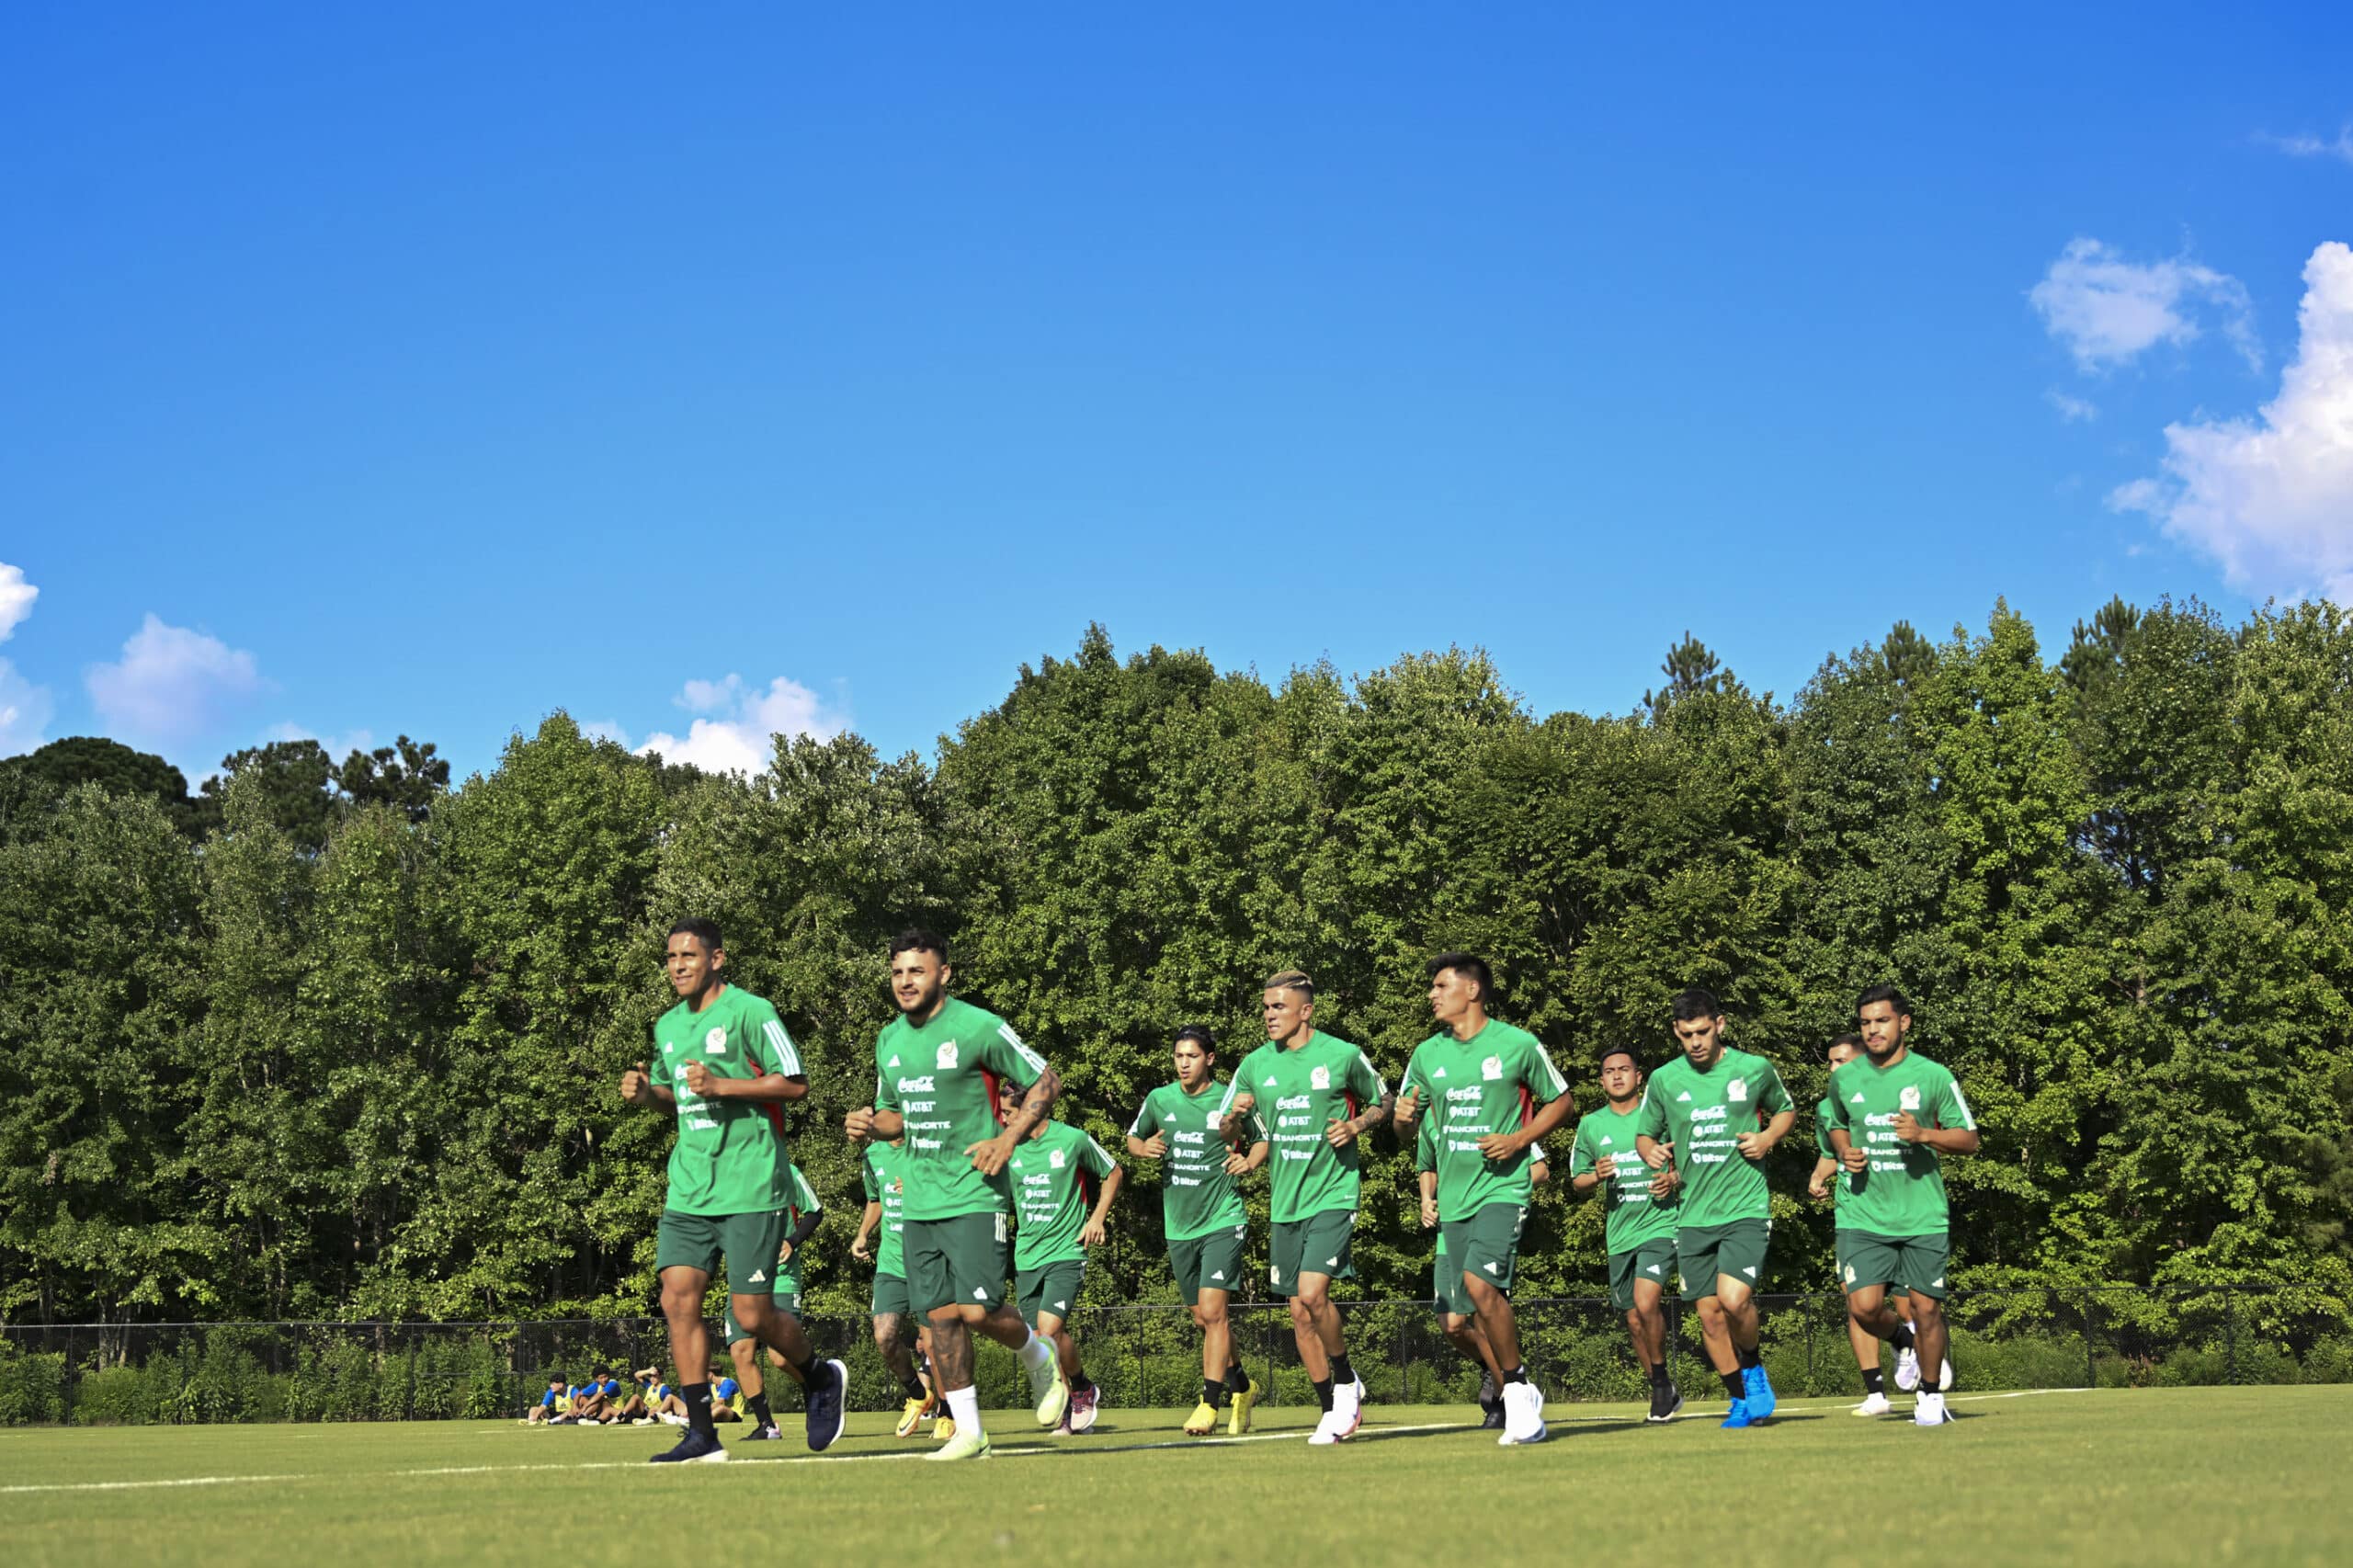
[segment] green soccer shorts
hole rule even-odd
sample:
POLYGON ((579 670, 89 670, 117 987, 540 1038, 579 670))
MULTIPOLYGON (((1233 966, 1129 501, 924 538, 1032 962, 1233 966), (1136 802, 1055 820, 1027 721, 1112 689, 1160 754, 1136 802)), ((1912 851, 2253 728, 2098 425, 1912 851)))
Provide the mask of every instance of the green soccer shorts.
POLYGON ((1949 1295, 1946 1278, 1950 1243, 1947 1233, 1897 1238, 1859 1232, 1842 1233, 1841 1278, 1848 1293, 1872 1285, 1888 1285, 1939 1302, 1949 1295))
POLYGON ((1611 1303, 1621 1312, 1631 1311, 1633 1307, 1636 1282, 1648 1279, 1665 1290, 1674 1282, 1677 1256, 1677 1241, 1671 1237, 1662 1237, 1643 1242, 1626 1251, 1609 1254, 1608 1262, 1611 1303))
POLYGON ((1042 1312, 1066 1320, 1076 1307, 1086 1267, 1083 1259, 1064 1259, 1017 1272, 1016 1283, 1018 1310, 1024 1321, 1034 1324, 1042 1312))
MULTIPOLYGON (((1841 1229, 1834 1233, 1835 1255, 1842 1289, 1851 1290, 1855 1285, 1854 1276, 1848 1266, 1850 1244, 1862 1236, 1862 1233, 1841 1229)), ((1892 1296, 1907 1296, 1911 1293, 1905 1285, 1890 1281, 1888 1285, 1888 1294, 1892 1296)))
POLYGON ((983 1212, 930 1221, 905 1220, 901 1240, 910 1308, 923 1316, 947 1305, 975 1306, 991 1312, 1005 1302, 1007 1268, 1007 1220, 1006 1214, 983 1212))
POLYGON ((1244 1256, 1247 1225, 1236 1225, 1198 1237, 1166 1242, 1173 1274, 1185 1306, 1195 1306, 1203 1289, 1232 1292, 1242 1286, 1244 1256))
MULTIPOLYGON (((1487 1204, 1462 1220, 1440 1222, 1440 1243, 1454 1272, 1449 1293, 1467 1304, 1472 1299, 1463 1277, 1479 1278, 1508 1296, 1513 1282, 1518 1244, 1526 1217, 1526 1208, 1516 1203, 1487 1204)), ((1474 1307, 1449 1305, 1447 1311, 1469 1314, 1474 1307)))
MULTIPOLYGON (((770 1299, 773 1310, 796 1322, 800 1319, 801 1299, 796 1281, 784 1281, 787 1288, 779 1290, 772 1293, 770 1299)), ((755 1337, 743 1328, 731 1310, 723 1315, 724 1344, 731 1347, 738 1342, 755 1337)))
POLYGON ((908 1283, 904 1276, 878 1274, 873 1280, 871 1306, 871 1315, 877 1317, 888 1315, 907 1316, 911 1311, 908 1283))
POLYGON ((1684 1226, 1677 1230, 1676 1240, 1681 1295, 1694 1301, 1717 1294, 1719 1277, 1730 1277, 1757 1290, 1764 1283, 1769 1242, 1770 1220, 1748 1219, 1711 1226, 1684 1226))
POLYGON ((1471 1301, 1462 1281, 1461 1269, 1454 1267, 1449 1251, 1446 1229, 1441 1226, 1438 1233, 1433 1265, 1433 1295, 1437 1311, 1442 1314, 1464 1317, 1474 1315, 1476 1307, 1471 1301))
POLYGON ((657 1272, 671 1267, 690 1267, 714 1277, 724 1256, 730 1291, 736 1295, 770 1295, 774 1292, 778 1256, 790 1226, 788 1210, 719 1216, 688 1214, 665 1209, 657 1231, 657 1272))
POLYGON ((1270 1283, 1276 1293, 1287 1297, 1298 1295, 1297 1281, 1302 1273, 1315 1273, 1333 1278, 1354 1278, 1351 1251, 1355 1210, 1321 1211, 1294 1221, 1276 1223, 1272 1226, 1270 1283))

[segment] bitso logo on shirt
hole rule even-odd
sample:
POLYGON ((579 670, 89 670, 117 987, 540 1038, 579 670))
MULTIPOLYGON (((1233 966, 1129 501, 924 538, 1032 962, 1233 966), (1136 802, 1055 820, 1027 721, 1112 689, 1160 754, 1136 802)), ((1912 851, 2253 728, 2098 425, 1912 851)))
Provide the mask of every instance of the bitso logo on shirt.
POLYGON ((957 1068, 959 1062, 959 1047, 957 1042, 951 1040, 942 1043, 938 1047, 936 1054, 936 1067, 942 1070, 957 1068))
POLYGON ((1312 1090, 1320 1091, 1328 1090, 1331 1085, 1330 1074, 1326 1067, 1319 1065, 1313 1068, 1311 1073, 1310 1085, 1312 1090))
POLYGON ((1483 1060, 1481 1067, 1483 1081, 1499 1081, 1503 1075, 1503 1065, 1499 1056, 1491 1056, 1483 1060))
POLYGON ((1726 1096, 1729 1101, 1745 1101, 1747 1097, 1747 1087, 1744 1079, 1736 1078, 1731 1080, 1727 1085, 1726 1096))
POLYGON ((721 1027, 713 1027, 704 1036, 704 1046, 707 1053, 716 1054, 724 1052, 726 1043, 726 1030, 721 1027))

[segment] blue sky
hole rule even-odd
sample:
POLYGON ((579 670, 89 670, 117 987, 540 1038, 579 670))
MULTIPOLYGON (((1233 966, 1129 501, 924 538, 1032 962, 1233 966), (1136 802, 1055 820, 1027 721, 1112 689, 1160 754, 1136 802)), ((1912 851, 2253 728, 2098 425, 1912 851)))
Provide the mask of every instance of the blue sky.
POLYGON ((0 260, 0 755, 68 733, 110 733, 204 773, 230 748, 284 734, 432 738, 466 771, 553 709, 722 766, 774 726, 858 729, 890 752, 923 749, 1100 619, 1122 649, 1184 645, 1273 677, 1322 657, 1358 672, 1421 648, 1483 644, 1537 710, 1624 710, 1688 627, 1756 687, 1792 693, 1825 655, 1913 623, 1979 627, 2003 594, 2054 642, 2109 597, 2200 596, 2234 616, 2267 597, 2353 589, 2353 15, 2340 6, 1968 10, 1963 17, 1688 9, 1671 25, 1577 6, 448 7, 12 6, 0 22, 0 170, 10 229, 0 260))

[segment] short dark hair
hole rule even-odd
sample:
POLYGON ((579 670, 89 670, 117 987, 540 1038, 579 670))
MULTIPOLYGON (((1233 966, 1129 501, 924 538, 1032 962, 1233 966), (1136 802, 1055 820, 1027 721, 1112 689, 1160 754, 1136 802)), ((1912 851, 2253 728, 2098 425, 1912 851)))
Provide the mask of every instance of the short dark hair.
POLYGON ((1179 1028, 1175 1038, 1175 1043, 1180 1044, 1189 1040, 1199 1043, 1205 1055, 1215 1056, 1216 1049, 1211 1029, 1207 1026, 1199 1024, 1188 1024, 1179 1028))
POLYGON ((552 1385, 559 1384, 566 1384, 568 1381, 565 1375, 560 1372, 550 1372, 547 1377, 548 1382, 552 1385))
POLYGON ((693 936, 703 945, 706 952, 715 952, 724 950, 720 928, 716 922, 704 916, 686 916, 676 921, 668 933, 671 937, 682 934, 693 936))
POLYGON ((1860 1034, 1849 1032, 1838 1036, 1833 1040, 1825 1049, 1825 1054, 1842 1046, 1849 1047, 1859 1051, 1864 1049, 1864 1042, 1860 1034))
POLYGON ((1678 1022, 1690 1021, 1722 1016, 1722 1009, 1715 995, 1708 989, 1694 986, 1678 993, 1672 1000, 1673 1018, 1678 1022))
POLYGON ((1641 1058, 1631 1047, 1620 1045, 1608 1048, 1602 1051, 1597 1063, 1597 1067, 1606 1063, 1610 1057, 1617 1055, 1626 1055, 1639 1070, 1642 1065, 1641 1058))
POLYGON ((943 966, 949 961, 949 951, 947 940, 927 927, 911 926, 904 930, 891 941, 888 956, 894 958, 904 952, 914 950, 926 951, 936 955, 943 966))
POLYGON ((1911 1006, 1901 991, 1894 984, 1882 983, 1867 987, 1859 996, 1855 1005, 1858 1015, 1865 1006, 1881 1002, 1893 1004, 1897 1016, 1911 1016, 1911 1006))
POLYGON ((1471 976, 1479 985, 1479 1000, 1483 1006, 1493 994, 1494 987, 1490 965, 1482 958, 1466 952, 1450 951, 1441 954, 1430 960, 1427 978, 1434 982, 1441 972, 1451 971, 1471 976))

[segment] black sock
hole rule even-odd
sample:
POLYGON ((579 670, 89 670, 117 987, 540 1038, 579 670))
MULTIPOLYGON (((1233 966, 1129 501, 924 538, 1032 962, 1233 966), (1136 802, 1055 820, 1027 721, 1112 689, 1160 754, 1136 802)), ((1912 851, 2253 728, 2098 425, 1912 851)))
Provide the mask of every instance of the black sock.
POLYGON ((790 1362, 791 1369, 799 1377, 805 1386, 813 1378, 817 1365, 817 1359, 813 1350, 801 1360, 790 1362))
POLYGON ((1735 1400, 1745 1399, 1745 1384, 1739 1371, 1726 1373, 1721 1374, 1723 1385, 1729 1395, 1735 1400))
POLYGON ((1227 1386, 1222 1381, 1203 1379, 1202 1402, 1215 1408, 1222 1408, 1226 1406, 1228 1399, 1227 1386))
POLYGON ((1755 1346, 1745 1347, 1735 1346, 1737 1364, 1744 1369, 1758 1368, 1761 1364, 1761 1358, 1758 1348, 1755 1346))
POLYGON ((1934 1377, 1924 1376, 1919 1383, 1917 1392, 1922 1394, 1936 1394, 1941 1392, 1940 1379, 1934 1377))
POLYGON ((1229 1366, 1224 1382, 1228 1389, 1236 1392, 1247 1392, 1253 1386, 1246 1369, 1237 1358, 1229 1366))
POLYGON ((1889 1342, 1900 1350, 1913 1348, 1915 1344, 1913 1327, 1908 1324, 1899 1324, 1897 1329, 1888 1336, 1889 1342))
POLYGON ((761 1428, 775 1425, 765 1392, 759 1394, 750 1396, 747 1401, 747 1409, 756 1426, 761 1428))
POLYGON ((1501 1372, 1500 1377, 1501 1382, 1506 1385, 1523 1384, 1527 1381, 1523 1367, 1516 1366, 1501 1372))
POLYGON ((1328 1414, 1334 1409, 1334 1380, 1328 1379, 1313 1381, 1313 1385, 1322 1412, 1328 1414))
POLYGON ((904 1398, 920 1401, 927 1397, 924 1383, 911 1371, 903 1381, 903 1390, 904 1398))
POLYGON ((1094 1386, 1082 1370, 1069 1380, 1068 1386, 1073 1394, 1084 1393, 1092 1390, 1094 1386))
POLYGON ((1867 1393, 1874 1395, 1883 1394, 1883 1370, 1880 1368, 1874 1367, 1863 1370, 1861 1374, 1867 1393))
POLYGON ((1650 1380, 1654 1386, 1667 1386, 1670 1382, 1666 1364, 1662 1362, 1652 1365, 1649 1369, 1650 1380))
POLYGON ((1336 1382, 1354 1382, 1354 1376, 1347 1354, 1342 1352, 1330 1357, 1332 1381, 1336 1382))
POLYGON ((706 1437, 716 1437, 711 1414, 711 1389, 708 1382, 682 1386, 679 1392, 688 1408, 689 1428, 706 1437))

